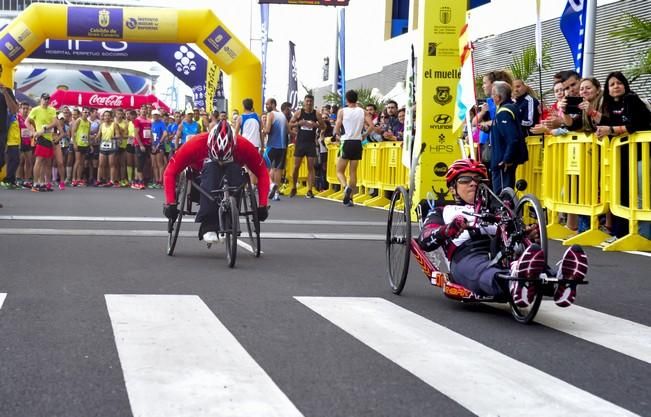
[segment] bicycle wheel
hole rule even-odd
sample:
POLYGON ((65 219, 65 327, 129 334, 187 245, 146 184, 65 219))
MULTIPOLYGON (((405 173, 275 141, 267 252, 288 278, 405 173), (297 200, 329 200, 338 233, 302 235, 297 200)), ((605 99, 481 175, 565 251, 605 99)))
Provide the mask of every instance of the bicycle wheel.
POLYGON ((234 196, 230 196, 223 214, 225 237, 225 242, 228 267, 233 268, 235 264, 237 253, 237 240, 239 221, 239 212, 236 198, 234 196))
POLYGON ((179 213, 175 221, 168 225, 167 256, 173 256, 179 233, 187 201, 187 195, 190 184, 187 178, 185 169, 179 176, 176 188, 176 192, 178 208, 179 213))
POLYGON ((393 293, 399 295, 402 291, 404 287, 408 273, 410 258, 411 227, 410 210, 410 204, 407 190, 403 187, 398 187, 392 195, 387 224, 386 239, 386 249, 387 271, 390 285, 393 293), (400 200, 404 201, 404 206, 401 210, 397 205, 400 200))
POLYGON ((507 206, 510 210, 515 210, 518 203, 518 199, 514 190, 510 187, 506 187, 499 193, 499 197, 503 204, 507 206))
POLYGON ((241 209, 240 214, 244 215, 250 244, 255 257, 259 257, 261 252, 260 225, 257 213, 257 199, 255 195, 255 191, 250 182, 245 185, 244 191, 240 200, 241 202, 241 209))
MULTIPOLYGON (((516 233, 524 233, 522 240, 522 250, 531 244, 538 244, 541 248, 544 255, 545 263, 547 263, 548 251, 548 244, 546 230, 546 215, 540 203, 536 197, 532 195, 525 195, 519 201, 515 210, 514 217, 516 224, 516 233), (530 231, 525 234, 524 231, 530 231)), ((511 312, 516 321, 527 324, 533 320, 539 309, 543 296, 544 291, 541 280, 532 281, 527 284, 536 293, 533 303, 528 307, 517 307, 510 298, 509 303, 511 307, 511 312)))

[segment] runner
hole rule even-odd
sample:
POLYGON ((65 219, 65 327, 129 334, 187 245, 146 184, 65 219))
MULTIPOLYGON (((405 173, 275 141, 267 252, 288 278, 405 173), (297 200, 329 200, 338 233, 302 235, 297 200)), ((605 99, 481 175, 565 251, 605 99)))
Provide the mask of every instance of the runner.
POLYGON ((161 113, 157 110, 153 110, 152 113, 153 120, 151 125, 152 137, 152 145, 151 149, 152 161, 152 175, 153 179, 152 184, 152 188, 162 188, 162 180, 166 162, 164 151, 164 147, 167 139, 167 129, 165 124, 161 119, 161 113))
POLYGON ((72 186, 77 187, 81 185, 85 185, 83 178, 83 171, 90 145, 89 136, 90 138, 90 122, 88 118, 89 114, 89 110, 86 108, 82 108, 81 117, 74 122, 71 131, 71 136, 73 139, 73 144, 75 155, 75 161, 73 169, 73 179, 72 186))
POLYGON ((91 142, 88 155, 86 159, 88 167, 88 184, 91 186, 97 186, 96 180, 98 176, 99 148, 99 130, 101 122, 97 108, 90 108, 90 113, 89 117, 90 123, 90 134, 91 142))
POLYGON ((287 145, 288 123, 287 119, 284 114, 276 109, 277 104, 275 98, 269 98, 265 104, 267 112, 267 120, 264 128, 264 132, 267 136, 266 148, 268 157, 270 161, 271 175, 272 185, 268 196, 275 201, 280 200, 279 188, 282 178, 282 172, 285 166, 285 157, 287 145))
POLYGON ((140 116, 133 121, 135 130, 134 143, 138 162, 137 171, 137 177, 135 187, 131 188, 141 189, 141 190, 146 188, 145 183, 144 171, 148 163, 151 163, 151 122, 147 117, 147 112, 146 107, 142 106, 140 113, 140 116))
POLYGON ((199 123, 193 119, 193 114, 188 112, 185 117, 180 126, 177 132, 175 139, 175 148, 178 150, 186 141, 190 139, 195 135, 201 132, 199 123))
POLYGON ((346 94, 347 107, 339 110, 337 116, 334 132, 341 142, 338 159, 336 165, 337 176, 344 190, 343 204, 347 206, 353 206, 352 196, 356 187, 358 162, 362 157, 361 133, 364 128, 370 128, 373 126, 371 116, 362 108, 357 105, 358 95, 355 90, 348 90, 346 94), (350 163, 349 173, 350 177, 347 182, 345 172, 350 163), (340 134, 342 126, 346 132, 342 135, 340 134))
POLYGON ((294 114, 289 124, 290 128, 298 128, 294 157, 294 164, 292 176, 292 187, 290 193, 290 198, 295 196, 297 192, 297 184, 298 174, 303 158, 307 158, 308 173, 306 198, 314 198, 313 190, 315 173, 314 168, 317 155, 317 128, 321 130, 325 130, 325 124, 321 118, 320 114, 314 109, 314 97, 309 94, 304 97, 303 108, 294 114))
POLYGON ((31 143, 31 132, 27 124, 27 120, 30 112, 30 107, 28 103, 24 102, 20 104, 20 111, 17 116, 21 133, 20 159, 18 172, 20 177, 19 183, 24 188, 31 188, 33 180, 33 153, 31 143))
POLYGON ((115 123, 116 128, 115 132, 118 143, 118 150, 116 162, 117 175, 119 179, 119 183, 121 187, 128 187, 129 185, 127 170, 127 150, 128 142, 129 122, 126 118, 125 111, 122 109, 117 109, 115 123))
POLYGON ((119 187, 119 183, 117 180, 117 171, 115 167, 115 160, 117 157, 117 151, 116 131, 112 113, 109 109, 102 113, 102 123, 99 130, 100 148, 99 167, 98 174, 99 182, 96 186, 103 187, 110 187, 114 186, 119 187))
POLYGON ((52 136, 54 129, 59 126, 58 120, 56 116, 56 111, 53 107, 49 106, 50 98, 49 94, 43 93, 40 98, 40 105, 32 109, 28 117, 28 123, 32 131, 33 142, 35 146, 34 154, 36 158, 34 168, 34 183, 32 189, 33 192, 46 191, 52 191, 52 186, 50 182, 51 177, 52 161, 54 154, 52 136))
MULTIPOLYGON (((65 185, 66 177, 65 162, 68 156, 70 143, 70 126, 72 119, 72 114, 68 107, 65 106, 61 108, 61 112, 58 117, 59 121, 59 126, 57 130, 57 134, 53 136, 54 161, 56 164, 56 175, 58 175, 58 186, 60 190, 65 190, 65 185)), ((52 176, 53 181, 57 179, 53 168, 52 176)))

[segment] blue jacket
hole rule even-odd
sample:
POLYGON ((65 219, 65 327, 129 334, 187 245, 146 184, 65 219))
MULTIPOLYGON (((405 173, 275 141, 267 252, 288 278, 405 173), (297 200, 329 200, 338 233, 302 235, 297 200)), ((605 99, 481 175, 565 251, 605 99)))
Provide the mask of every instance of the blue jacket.
POLYGON ((494 169, 498 167, 501 162, 512 164, 519 164, 528 161, 528 153, 520 120, 518 114, 518 108, 513 102, 504 103, 497 108, 496 115, 493 121, 491 129, 491 144, 492 148, 491 157, 491 168, 494 169))

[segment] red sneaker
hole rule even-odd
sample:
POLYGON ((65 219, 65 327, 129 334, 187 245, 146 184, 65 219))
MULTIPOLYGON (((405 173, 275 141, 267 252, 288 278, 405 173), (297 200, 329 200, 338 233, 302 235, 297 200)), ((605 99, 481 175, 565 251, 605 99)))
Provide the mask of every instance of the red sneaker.
MULTIPOLYGON (((511 275, 515 277, 531 279, 538 277, 545 267, 544 253, 538 244, 533 244, 525 249, 518 261, 514 262, 511 266, 511 275)), ((526 282, 516 281, 510 281, 510 292, 514 303, 519 307, 529 307, 536 297, 536 291, 535 287, 526 282)))
MULTIPOLYGON (((587 256, 583 250, 579 245, 574 245, 566 250, 560 262, 560 267, 557 274, 559 278, 572 281, 581 282, 587 274, 588 267, 587 256)), ((574 303, 576 298, 576 284, 560 283, 557 288, 554 294, 554 301, 560 307, 568 307, 574 303)))

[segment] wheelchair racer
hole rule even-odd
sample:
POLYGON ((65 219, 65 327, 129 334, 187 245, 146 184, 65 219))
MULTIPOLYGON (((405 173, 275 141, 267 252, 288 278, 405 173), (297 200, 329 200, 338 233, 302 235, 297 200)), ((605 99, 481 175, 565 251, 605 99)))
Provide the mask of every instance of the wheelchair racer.
MULTIPOLYGON (((258 178, 258 204, 257 213, 260 221, 264 221, 268 217, 267 197, 269 190, 269 178, 264 161, 255 147, 242 136, 234 135, 229 123, 224 120, 215 125, 209 132, 196 135, 186 142, 174 155, 170 160, 164 172, 164 188, 165 196, 164 215, 170 219, 175 219, 178 215, 178 211, 175 194, 177 177, 187 166, 196 171, 201 171, 200 186, 209 193, 213 190, 221 189, 222 179, 225 175, 230 186, 240 186, 244 181, 241 168, 245 166, 258 178)), ((211 201, 200 193, 200 205, 195 222, 200 222, 199 238, 207 243, 214 243, 218 241, 219 222, 218 203, 211 201)))
MULTIPOLYGON (((510 272, 492 263, 489 258, 490 248, 490 239, 497 231, 496 225, 480 226, 476 217, 466 214, 475 212, 475 199, 479 183, 487 180, 487 170, 483 164, 472 159, 459 159, 450 166, 446 174, 446 182, 455 200, 455 204, 434 208, 428 213, 417 241, 420 248, 426 251, 432 251, 442 246, 450 265, 453 282, 463 286, 476 294, 484 296, 500 296, 504 294, 498 282, 497 274, 510 273, 510 276, 531 279, 536 278, 548 268, 544 261, 544 254, 539 244, 533 244, 525 249, 518 260, 512 263, 510 272)), ((583 280, 587 272, 588 267, 586 255, 580 246, 575 245, 567 249, 559 263, 560 267, 556 274, 558 278, 579 282, 583 280)), ((509 290, 514 303, 520 307, 528 307, 535 300, 535 287, 520 281, 509 281, 509 290)), ((567 284, 557 283, 553 295, 556 304, 562 307, 567 307, 574 303, 576 296, 576 284, 567 284)))

